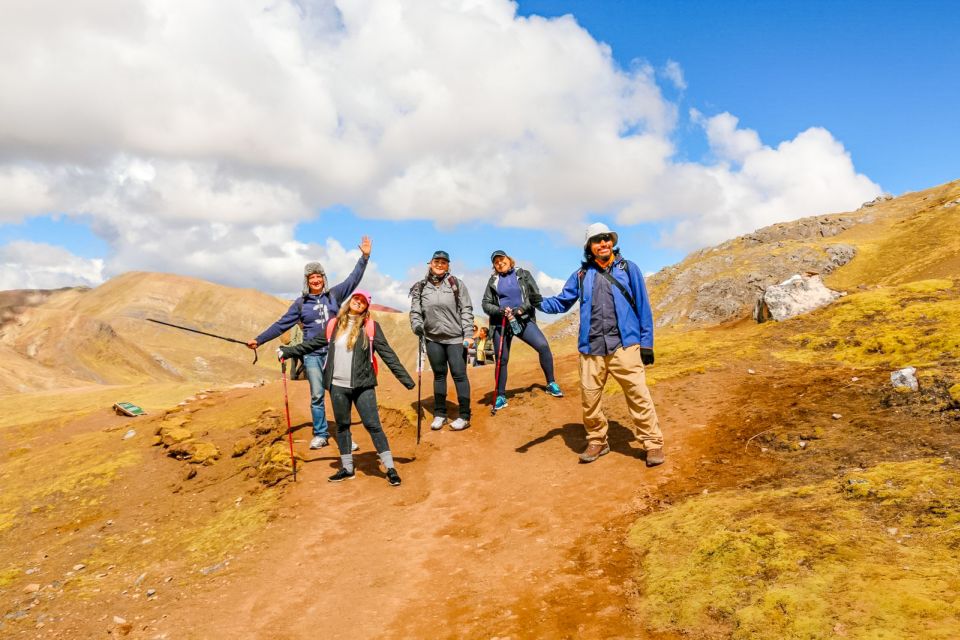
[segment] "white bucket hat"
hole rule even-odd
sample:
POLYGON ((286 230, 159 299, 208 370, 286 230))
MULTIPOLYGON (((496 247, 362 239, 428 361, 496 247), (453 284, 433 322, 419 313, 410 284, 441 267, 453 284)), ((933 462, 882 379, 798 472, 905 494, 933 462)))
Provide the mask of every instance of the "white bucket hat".
POLYGON ((594 237, 605 234, 610 234, 612 237, 614 246, 616 246, 618 242, 618 233, 611 231, 607 225, 603 223, 591 223, 586 229, 584 237, 584 248, 589 250, 590 240, 594 237))

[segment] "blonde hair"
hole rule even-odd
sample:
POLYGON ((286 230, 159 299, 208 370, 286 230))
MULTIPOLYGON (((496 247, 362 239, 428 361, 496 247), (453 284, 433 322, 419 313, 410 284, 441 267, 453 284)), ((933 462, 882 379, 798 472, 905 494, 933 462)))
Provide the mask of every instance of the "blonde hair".
MULTIPOLYGON (((351 317, 354 318, 354 322, 346 341, 347 349, 353 350, 358 338, 364 327, 368 319, 371 319, 369 304, 364 312, 358 316, 351 316, 349 312, 349 304, 344 304, 338 312, 336 329, 338 334, 345 329, 349 325, 351 317)), ((361 341, 364 349, 366 341, 361 341)))
MULTIPOLYGON (((497 256, 500 257, 504 257, 509 261, 510 265, 510 269, 514 269, 515 267, 516 262, 515 261, 512 257, 508 256, 497 256)), ((496 269, 495 265, 493 265, 492 268, 493 273, 498 273, 496 269)))

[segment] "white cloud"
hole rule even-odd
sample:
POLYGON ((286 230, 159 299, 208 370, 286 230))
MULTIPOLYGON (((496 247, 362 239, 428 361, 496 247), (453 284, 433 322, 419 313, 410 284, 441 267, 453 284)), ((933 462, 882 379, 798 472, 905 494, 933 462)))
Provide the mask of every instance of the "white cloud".
POLYGON ((687 184, 686 200, 673 203, 688 207, 666 240, 673 246, 689 248, 713 244, 773 223, 809 215, 850 210, 881 192, 880 187, 855 170, 851 158, 842 145, 825 128, 813 127, 774 148, 763 145, 755 131, 737 128, 738 119, 724 112, 711 118, 699 118, 718 162, 710 166, 688 165, 676 169, 681 174, 676 180, 687 184))
POLYGON ((560 293, 566 281, 566 278, 555 278, 542 271, 534 271, 535 278, 542 295, 546 297, 550 296, 554 296, 560 293))
POLYGON ((668 60, 662 71, 663 76, 667 78, 675 88, 681 91, 685 90, 687 86, 684 76, 682 66, 676 61, 672 60, 668 60))
POLYGON ((53 205, 53 200, 48 192, 48 184, 44 176, 26 166, 0 166, 0 214, 0 223, 7 222, 19 222, 26 216, 32 213, 42 213, 50 210, 53 205))
POLYGON ((96 286, 104 281, 103 271, 104 267, 103 260, 81 258, 60 247, 35 242, 17 241, 0 246, 0 289, 50 289, 79 286, 96 286))
MULTIPOLYGON (((670 218, 679 221, 670 241, 688 248, 771 219, 839 209, 877 186, 855 173, 845 150, 824 130, 810 130, 772 150, 728 114, 700 119, 718 162, 710 166, 673 161, 677 106, 663 97, 651 67, 621 69, 609 51, 571 18, 517 17, 515 4, 506 0, 313 0, 211 0, 194 4, 159 0, 91 0, 66 3, 36 0, 6 12, 0 47, 0 192, 0 223, 52 211, 83 216, 112 247, 105 274, 136 268, 177 272, 280 292, 305 261, 338 250, 295 241, 295 225, 331 204, 345 204, 367 217, 434 220, 441 227, 478 219, 531 228, 568 228, 576 236, 588 211, 616 213, 621 223, 670 218)), ((686 85, 680 64, 670 60, 660 74, 680 90, 686 85)), ((397 300, 403 287, 383 278, 385 300, 397 300)))
POLYGON ((725 112, 709 118, 705 117, 694 108, 691 112, 691 119, 705 129, 710 148, 719 160, 743 163, 746 158, 762 149, 763 145, 758 134, 751 129, 738 129, 739 119, 730 114, 725 112))

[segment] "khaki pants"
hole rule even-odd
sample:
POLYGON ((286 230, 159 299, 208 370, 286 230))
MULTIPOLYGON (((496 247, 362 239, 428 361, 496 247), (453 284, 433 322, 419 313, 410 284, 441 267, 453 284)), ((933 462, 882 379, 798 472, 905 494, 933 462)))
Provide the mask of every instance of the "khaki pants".
POLYGON ((609 375, 613 376, 622 388, 634 424, 633 431, 636 439, 642 442, 645 450, 663 447, 663 439, 654 405, 645 381, 645 371, 641 360, 639 344, 624 349, 619 347, 612 355, 599 356, 580 354, 579 366, 580 370, 583 417, 588 443, 607 444, 608 422, 601 408, 603 389, 609 375))

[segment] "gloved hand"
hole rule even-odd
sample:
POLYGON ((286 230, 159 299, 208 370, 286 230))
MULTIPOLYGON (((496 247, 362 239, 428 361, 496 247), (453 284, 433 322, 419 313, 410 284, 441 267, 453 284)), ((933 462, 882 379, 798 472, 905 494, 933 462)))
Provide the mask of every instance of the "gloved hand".
POLYGON ((276 352, 278 360, 282 362, 282 361, 286 359, 286 357, 283 352, 282 347, 278 347, 276 352))
POLYGON ((424 335, 424 329, 422 325, 420 325, 413 328, 413 333, 419 337, 423 337, 424 335))
POLYGON ((416 387, 416 383, 411 380, 409 383, 405 383, 404 385, 406 389, 411 390, 415 388, 416 387))
POLYGON ((655 359, 654 352, 652 348, 641 347, 640 350, 642 363, 646 366, 653 365, 655 359))
POLYGON ((294 356, 294 351, 293 347, 285 346, 280 346, 277 351, 278 359, 289 359, 294 356))

